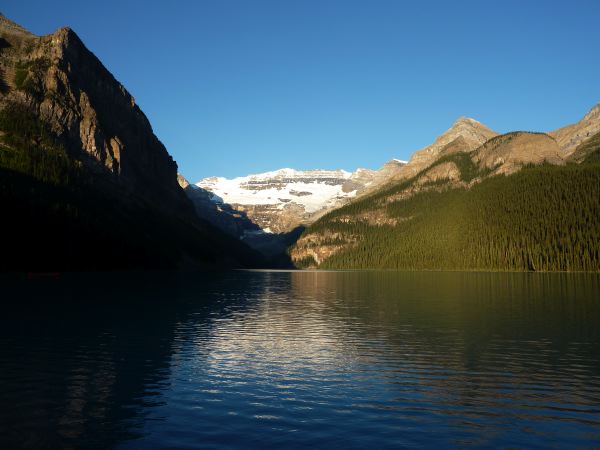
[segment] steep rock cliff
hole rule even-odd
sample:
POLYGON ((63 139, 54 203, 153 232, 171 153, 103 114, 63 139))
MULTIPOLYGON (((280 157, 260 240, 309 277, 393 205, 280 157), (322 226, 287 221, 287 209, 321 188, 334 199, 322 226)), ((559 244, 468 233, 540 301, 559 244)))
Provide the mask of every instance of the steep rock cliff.
POLYGON ((113 179, 132 192, 154 200, 161 204, 180 207, 187 202, 177 183, 177 165, 154 133, 148 120, 124 86, 120 84, 70 28, 62 28, 47 36, 37 37, 3 17, 0 22, 1 40, 0 72, 5 88, 0 100, 0 108, 15 103, 24 105, 49 127, 52 132, 66 148, 69 155, 97 173, 111 173, 113 179))
POLYGON ((111 74, 70 28, 62 28, 50 35, 38 37, 0 15, 0 199, 5 220, 0 223, 2 235, 12 237, 4 247, 0 270, 71 270, 239 266, 256 264, 255 254, 246 246, 196 216, 193 206, 177 182, 177 165, 154 133, 148 120, 129 93, 111 74))

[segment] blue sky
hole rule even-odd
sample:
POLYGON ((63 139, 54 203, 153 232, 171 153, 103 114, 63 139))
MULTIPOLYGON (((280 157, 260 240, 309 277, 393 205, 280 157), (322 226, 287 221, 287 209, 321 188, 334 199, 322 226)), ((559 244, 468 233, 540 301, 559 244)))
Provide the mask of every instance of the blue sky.
POLYGON ((112 2, 2 0, 1 12, 37 34, 46 34, 61 26, 70 26, 134 96, 152 123, 155 131, 179 164, 179 170, 191 181, 214 175, 230 177, 287 167, 300 169, 378 167, 391 158, 408 159, 413 151, 430 143, 460 115, 472 116, 501 133, 517 129, 547 131, 578 120, 600 99, 600 36, 598 32, 600 1, 488 1, 284 0, 122 1, 112 2))

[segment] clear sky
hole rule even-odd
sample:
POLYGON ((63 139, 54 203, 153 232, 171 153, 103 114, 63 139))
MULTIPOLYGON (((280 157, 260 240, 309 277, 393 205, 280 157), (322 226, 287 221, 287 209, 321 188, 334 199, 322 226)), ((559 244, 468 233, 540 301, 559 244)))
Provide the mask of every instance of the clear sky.
POLYGON ((287 167, 300 169, 378 167, 391 158, 408 159, 413 151, 428 144, 460 115, 472 116, 501 133, 517 129, 547 131, 578 120, 600 99, 600 1, 513 1, 289 0, 111 1, 50 1, 2 0, 0 12, 37 34, 46 34, 61 26, 71 26, 114 75, 131 92, 189 181, 215 175, 231 177, 287 167))

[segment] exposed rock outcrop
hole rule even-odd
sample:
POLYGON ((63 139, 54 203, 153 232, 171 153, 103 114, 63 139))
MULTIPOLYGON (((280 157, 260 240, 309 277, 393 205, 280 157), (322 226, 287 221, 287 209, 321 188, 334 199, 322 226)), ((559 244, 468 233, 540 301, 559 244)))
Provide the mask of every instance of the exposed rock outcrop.
POLYGON ((177 183, 177 165, 154 133, 148 120, 127 90, 113 76, 70 28, 62 28, 47 36, 37 37, 2 16, 0 20, 0 38, 2 43, 0 51, 0 73, 6 90, 0 97, 0 108, 16 103, 24 105, 45 123, 64 145, 71 157, 78 160, 95 172, 111 174, 113 179, 133 193, 171 207, 186 208, 187 201, 177 183))
POLYGON ((403 178, 409 178, 415 175, 425 168, 429 166, 442 156, 452 153, 461 152, 470 152, 498 134, 473 118, 462 117, 455 121, 452 127, 436 138, 434 143, 414 153, 406 166, 402 168, 398 175, 403 178))
POLYGON ((565 158, 569 156, 575 151, 578 146, 595 135, 600 132, 600 104, 597 104, 577 123, 564 127, 558 129, 547 134, 554 138, 560 148, 562 157, 565 158))
POLYGON ((417 186, 443 181, 458 181, 461 177, 461 173, 460 171, 454 162, 444 162, 446 163, 439 164, 428 170, 415 181, 417 186))

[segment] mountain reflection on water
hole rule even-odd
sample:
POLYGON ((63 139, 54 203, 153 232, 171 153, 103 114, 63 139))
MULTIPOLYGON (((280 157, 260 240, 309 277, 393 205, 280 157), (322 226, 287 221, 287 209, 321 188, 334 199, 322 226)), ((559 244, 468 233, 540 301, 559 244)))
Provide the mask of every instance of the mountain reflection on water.
POLYGON ((232 272, 226 273, 70 274, 57 280, 2 278, 4 307, 0 335, 0 448, 277 448, 286 447, 393 448, 410 446, 597 447, 600 442, 600 275, 588 274, 454 273, 433 272, 232 272))

